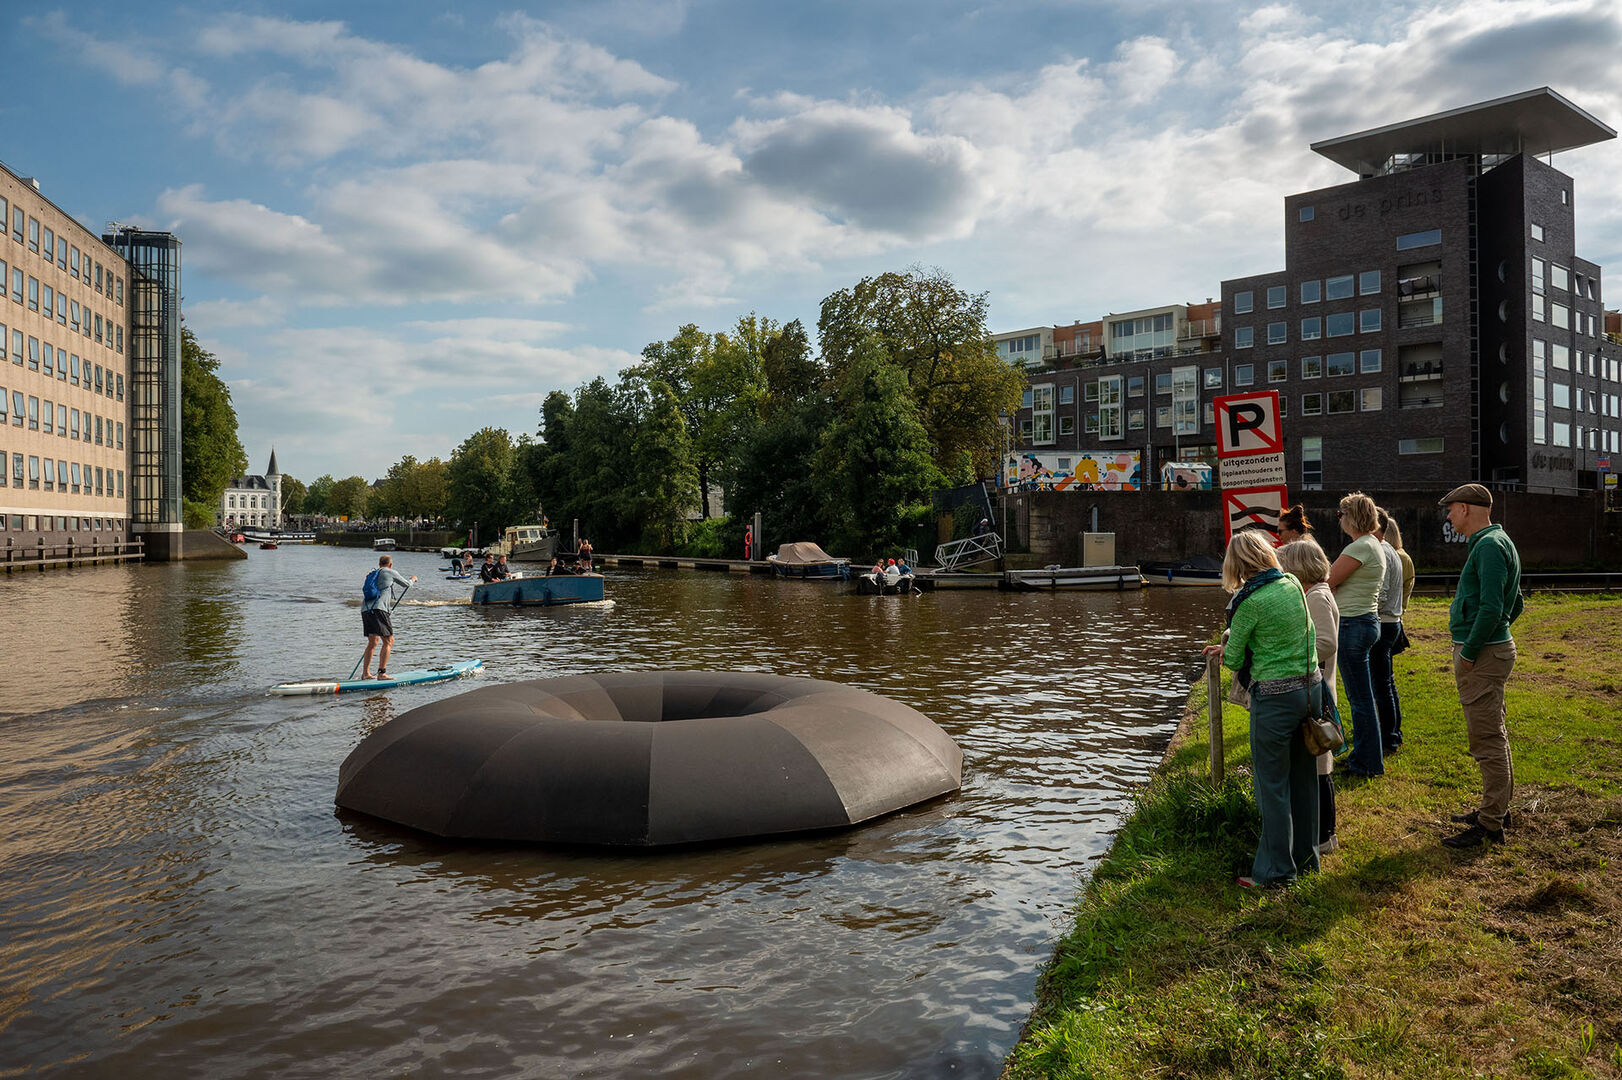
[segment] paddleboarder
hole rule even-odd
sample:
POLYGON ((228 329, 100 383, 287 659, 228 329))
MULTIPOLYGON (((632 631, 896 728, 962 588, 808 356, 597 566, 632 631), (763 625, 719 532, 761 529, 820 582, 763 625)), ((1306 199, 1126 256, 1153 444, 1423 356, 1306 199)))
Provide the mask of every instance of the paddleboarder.
POLYGON ((367 642, 361 662, 361 680, 371 679, 369 674, 374 648, 381 642, 377 678, 387 679, 387 664, 393 641, 393 634, 390 609, 383 603, 384 597, 391 596, 395 584, 406 587, 417 581, 416 577, 405 578, 392 568, 392 556, 381 555, 377 569, 369 573, 363 587, 362 623, 367 642))

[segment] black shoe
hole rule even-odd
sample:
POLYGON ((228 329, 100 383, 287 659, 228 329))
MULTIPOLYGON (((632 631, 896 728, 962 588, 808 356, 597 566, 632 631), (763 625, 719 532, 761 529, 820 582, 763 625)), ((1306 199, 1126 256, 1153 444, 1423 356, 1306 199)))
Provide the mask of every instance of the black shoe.
MULTIPOLYGON (((1458 814, 1450 815, 1450 822, 1457 824, 1474 825, 1478 824, 1478 811, 1471 811, 1465 814, 1458 814)), ((1506 810, 1503 816, 1502 825, 1508 828, 1512 823, 1511 812, 1506 810)))
POLYGON ((1502 830, 1488 830, 1476 823, 1461 833, 1443 838, 1441 842, 1445 846, 1458 849, 1466 849, 1479 847, 1485 842, 1489 844, 1504 844, 1504 835, 1502 830))

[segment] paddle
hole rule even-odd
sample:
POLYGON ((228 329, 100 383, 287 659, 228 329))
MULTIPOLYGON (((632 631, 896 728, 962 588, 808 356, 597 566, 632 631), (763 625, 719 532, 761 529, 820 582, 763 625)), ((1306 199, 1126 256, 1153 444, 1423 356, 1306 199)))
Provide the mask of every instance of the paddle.
MULTIPOLYGON (((391 584, 391 603, 389 609, 390 615, 394 609, 410 587, 410 583, 404 583, 400 589, 398 596, 393 595, 393 587, 391 584)), ((352 670, 349 680, 353 680, 361 664, 364 660, 366 655, 364 649, 352 670)))

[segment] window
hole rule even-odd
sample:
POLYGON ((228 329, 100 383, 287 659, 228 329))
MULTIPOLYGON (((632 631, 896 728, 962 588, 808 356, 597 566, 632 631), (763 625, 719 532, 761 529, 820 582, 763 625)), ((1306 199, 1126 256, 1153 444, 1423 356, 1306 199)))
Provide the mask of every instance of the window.
POLYGON ((80 489, 81 479, 81 465, 77 462, 71 463, 71 471, 72 493, 78 493, 80 489))
POLYGON ((1267 292, 1267 308, 1272 309, 1283 308, 1287 302, 1287 286, 1280 285, 1268 287, 1267 292))
POLYGON ((1282 360, 1273 360, 1268 362, 1268 383, 1279 383, 1287 381, 1288 375, 1288 361, 1282 360))
POLYGON ((1279 415, 1281 419, 1287 419, 1289 414, 1289 397, 1286 395, 1280 395, 1279 400, 1279 415))
POLYGON ((1127 392, 1129 397, 1144 397, 1146 381, 1144 376, 1140 375, 1128 376, 1127 383, 1127 392))
POLYGON ((37 278, 30 276, 27 278, 28 286, 28 306, 30 310, 38 311, 40 306, 39 301, 39 282, 37 278))
MULTIPOLYGON (((1045 384, 1032 387, 1033 395, 1032 419, 1033 423, 1032 440, 1034 444, 1051 444, 1054 440, 1055 425, 1054 400, 1054 388, 1052 384, 1045 384)), ((98 421, 98 435, 100 425, 98 421)))
POLYGON ((1326 282, 1325 297, 1331 300, 1348 298, 1354 295, 1354 275, 1347 274, 1328 278, 1326 282))
POLYGON ((39 340, 31 336, 28 339, 28 366, 30 370, 38 371, 40 367, 39 360, 39 340))
POLYGON ((1322 414, 1322 393, 1310 393, 1302 395, 1302 416, 1316 416, 1322 414))
POLYGON ((1073 436, 1075 429, 1075 422, 1073 416, 1065 416, 1060 418, 1059 423, 1059 434, 1062 436, 1073 436))
POLYGON ((1372 349, 1370 350, 1362 350, 1359 355, 1360 359, 1360 369, 1363 374, 1376 373, 1382 371, 1383 361, 1382 349, 1372 349))
MULTIPOLYGON (((1073 384, 1068 384, 1059 388, 1059 404, 1064 405, 1070 405, 1074 403, 1074 392, 1075 388, 1073 384)), ((120 389, 121 391, 122 376, 119 376, 120 389)))
POLYGON ((1381 309, 1363 309, 1359 314, 1359 331, 1365 333, 1378 332, 1381 328, 1381 309))
POLYGON ((13 390, 12 395, 12 425, 19 427, 24 426, 26 412, 24 392, 13 390))
POLYGON ((1379 294, 1381 286, 1381 272, 1377 270, 1360 272, 1359 277, 1359 295, 1379 294))
POLYGON ((1027 409, 1032 407, 1033 392, 1030 388, 1026 388, 1023 393, 1021 407, 1027 409))
POLYGON ((27 221, 28 229, 28 245, 31 251, 39 252, 40 248, 39 240, 40 224, 36 218, 29 217, 27 221))
POLYGON ((1303 437, 1301 445, 1302 488, 1316 490, 1322 488, 1322 438, 1318 436, 1303 437))
POLYGON ((1128 411, 1128 430, 1142 430, 1145 426, 1145 410, 1141 408, 1135 408, 1128 411))
POLYGON ((1322 284, 1319 280, 1302 281, 1299 287, 1300 303, 1318 303, 1322 297, 1322 284))
POLYGON ((1570 370, 1570 347, 1557 343, 1550 346, 1551 366, 1556 370, 1570 370))
POLYGON ((1328 315, 1326 321, 1327 337, 1350 336, 1354 331, 1356 317, 1350 312, 1328 315))
POLYGON ((1122 425, 1122 405, 1125 377, 1118 375, 1101 378, 1098 382, 1099 394, 1098 435, 1101 440, 1121 439, 1124 435, 1122 425))
POLYGON ((1084 394, 1084 400, 1088 403, 1095 403, 1099 401, 1099 384, 1095 381, 1089 381, 1083 384, 1084 394))
POLYGON ((1162 372, 1155 375, 1155 393, 1158 395, 1172 393, 1172 378, 1170 372, 1162 372))
POLYGON ((40 485, 39 458, 31 454, 28 459, 29 475, 29 487, 35 490, 39 489, 40 485))
POLYGON ((1032 431, 1032 422, 1028 419, 1022 419, 1020 422, 1020 434, 1022 441, 1029 443, 1032 431))
POLYGON ((20 304, 24 303, 24 291, 25 275, 22 269, 16 266, 12 267, 11 290, 13 302, 20 304))
POLYGON ((44 485, 44 490, 49 491, 53 491, 55 487, 55 463, 53 459, 49 457, 45 457, 43 461, 44 485))
POLYGON ((42 429, 45 434, 55 434, 54 418, 55 412, 54 404, 49 400, 42 401, 43 427, 42 429))
POLYGON ((1322 317, 1312 317, 1301 320, 1300 329, 1300 338, 1304 341, 1322 338, 1322 317))
POLYGON ((1570 386, 1557 382, 1551 382, 1549 386, 1550 392, 1550 406, 1557 409, 1569 410, 1571 406, 1570 395, 1570 386))
POLYGON ((25 212, 21 206, 14 206, 12 219, 13 239, 18 243, 24 243, 24 232, 25 212))
POLYGON ((1321 377, 1323 372, 1322 357, 1314 355, 1301 358, 1301 378, 1306 379, 1315 379, 1321 377))
POLYGON ((1340 391, 1330 391, 1327 395, 1327 413, 1332 414, 1352 413, 1355 406, 1355 393, 1349 389, 1340 391))
POLYGON ((1535 241, 1542 242, 1544 239, 1544 233, 1543 226, 1538 223, 1534 222, 1530 224, 1530 232, 1531 238, 1535 241))
POLYGON ((1397 236, 1396 248, 1400 251, 1437 244, 1441 243, 1441 229, 1434 229, 1397 236))
POLYGON ((1300 207, 1298 213, 1298 220, 1301 222, 1308 222, 1314 220, 1315 216, 1315 206, 1308 206, 1300 207))
POLYGON ((1084 418, 1084 433, 1097 436, 1099 428, 1099 419, 1097 413, 1088 412, 1084 418))
POLYGON ((1546 264, 1544 260, 1537 258, 1531 258, 1531 272, 1532 290, 1534 294, 1542 294, 1545 290, 1545 270, 1546 264))
POLYGON ((1281 344, 1287 342, 1287 322, 1270 322, 1267 327, 1268 344, 1281 344))
POLYGON ((1355 356, 1352 352, 1330 353, 1327 359, 1327 374, 1335 377, 1352 375, 1355 371, 1355 356))
POLYGON ((51 262, 55 260, 55 238, 53 230, 48 227, 44 227, 43 233, 42 254, 47 262, 51 262))
POLYGON ((1371 387, 1360 389, 1360 411, 1379 411, 1382 407, 1382 387, 1371 387))
POLYGON ((1203 385, 1204 389, 1220 389, 1223 385, 1223 369, 1219 367, 1204 368, 1203 385))
POLYGON ((1233 311, 1237 314, 1248 313, 1254 310, 1254 301, 1253 292, 1248 290, 1233 293, 1233 311))
POLYGON ((1253 347, 1254 339, 1254 328, 1250 327, 1237 327, 1234 332, 1235 338, 1235 348, 1249 348, 1253 347))
POLYGON ((1253 385, 1254 378, 1254 368, 1252 364, 1241 364, 1235 366, 1234 383, 1235 387, 1253 385))
POLYGON ((1570 291, 1570 273, 1567 268, 1551 263, 1548 268, 1548 281, 1550 286, 1565 291, 1570 291))
POLYGON ((1566 305, 1553 302, 1550 306, 1550 322, 1553 326, 1564 329, 1570 329, 1570 308, 1566 305))
POLYGON ((1172 368, 1173 393, 1173 427, 1176 434, 1197 434, 1200 426, 1199 393, 1199 368, 1192 366, 1172 368))
POLYGON ((1170 406, 1157 406, 1155 412, 1156 419, 1154 424, 1158 428, 1170 428, 1172 425, 1170 406))

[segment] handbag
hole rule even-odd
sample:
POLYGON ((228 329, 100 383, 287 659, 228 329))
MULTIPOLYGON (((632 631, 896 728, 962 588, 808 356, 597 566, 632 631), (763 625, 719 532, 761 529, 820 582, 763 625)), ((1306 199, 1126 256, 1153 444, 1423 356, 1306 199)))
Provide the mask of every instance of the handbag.
POLYGON ((1320 682, 1313 687, 1315 693, 1309 695, 1309 714, 1303 721, 1301 728, 1302 737, 1310 754, 1315 757, 1338 750, 1346 743, 1332 692, 1326 697, 1323 691, 1327 684, 1320 682))
POLYGON ((1251 699, 1249 691, 1236 674, 1230 681, 1229 689, 1227 695, 1227 701, 1243 707, 1248 711, 1251 706, 1251 699))

